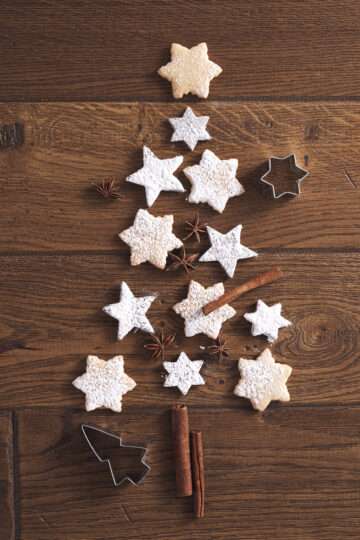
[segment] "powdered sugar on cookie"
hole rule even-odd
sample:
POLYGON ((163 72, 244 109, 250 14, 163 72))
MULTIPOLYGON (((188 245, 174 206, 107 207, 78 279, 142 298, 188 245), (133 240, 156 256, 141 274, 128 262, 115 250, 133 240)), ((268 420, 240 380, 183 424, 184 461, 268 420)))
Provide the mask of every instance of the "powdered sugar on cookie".
POLYGON ((292 372, 292 368, 285 364, 276 363, 271 353, 270 349, 265 349, 256 360, 253 360, 240 358, 238 366, 241 376, 241 378, 234 390, 235 395, 249 399, 255 409, 261 411, 265 410, 272 400, 289 401, 290 397, 286 383, 292 372))
POLYGON ((224 294, 224 287, 222 283, 218 283, 213 286, 206 288, 199 283, 192 280, 189 285, 188 295, 187 298, 173 306, 174 311, 182 317, 185 321, 185 336, 190 337, 202 333, 213 339, 217 338, 220 332, 223 323, 235 315, 236 311, 231 306, 227 304, 217 309, 207 316, 202 311, 202 307, 214 300, 215 300, 224 294))
POLYGON ((202 155, 200 163, 189 167, 186 167, 183 172, 192 184, 192 188, 188 200, 192 203, 207 203, 219 213, 223 212, 227 203, 230 198, 241 195, 245 190, 236 177, 238 163, 237 159, 220 160, 211 150, 205 150, 202 155))
POLYGON ((165 269, 168 252, 179 248, 183 245, 182 241, 173 234, 172 230, 174 219, 172 215, 168 215, 161 217, 152 216, 147 210, 139 209, 136 215, 133 225, 118 235, 124 242, 130 246, 131 252, 131 264, 135 266, 147 261, 160 269, 165 269))
POLYGON ((102 407, 110 409, 116 412, 121 412, 122 408, 122 397, 128 392, 134 389, 136 385, 135 381, 126 374, 124 370, 124 361, 123 356, 116 356, 106 362, 96 356, 89 355, 87 358, 86 372, 73 381, 73 385, 80 390, 86 395, 86 411, 92 411, 98 408, 102 407))

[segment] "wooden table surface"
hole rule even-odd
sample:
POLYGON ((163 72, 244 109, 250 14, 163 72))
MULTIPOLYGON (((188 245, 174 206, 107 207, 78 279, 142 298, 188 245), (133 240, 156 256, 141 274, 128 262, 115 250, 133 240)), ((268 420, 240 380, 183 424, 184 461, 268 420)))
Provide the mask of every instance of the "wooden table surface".
MULTIPOLYGON (((360 297, 360 4, 351 0, 267 0, 91 1, 12 1, 1 5, 0 124, 21 120, 25 126, 25 145, 0 152, 0 540, 245 540, 340 540, 360 538, 360 363, 359 359, 360 297), (201 218, 222 232, 242 222, 244 244, 259 252, 259 257, 240 263, 232 282, 216 263, 199 265, 192 276, 206 286, 225 279, 225 287, 235 286, 257 273, 280 264, 287 278, 236 300, 237 315, 223 327, 232 354, 220 362, 198 347, 212 344, 207 337, 184 338, 182 321, 170 308, 185 296, 189 278, 183 272, 164 273, 147 264, 132 269, 127 248, 116 235, 132 223, 136 209, 145 206, 144 189, 125 183, 125 177, 142 165, 141 145, 148 144, 161 158, 183 153, 186 164, 196 163, 207 146, 221 157, 239 159, 238 177, 247 191, 243 197, 232 199, 223 215, 185 202, 184 194, 163 192, 152 209, 155 214, 174 213, 176 235, 185 236, 184 224, 199 209, 201 218), (177 334, 176 344, 167 352, 170 361, 181 351, 206 360, 203 373, 207 385, 193 389, 183 401, 175 389, 162 389, 162 362, 150 359, 143 347, 147 336, 138 333, 116 342, 116 322, 102 313, 102 306, 118 300, 120 280, 125 280, 137 295, 155 291, 161 294, 148 313, 155 326, 177 334), (253 411, 248 402, 231 394, 238 379, 237 360, 240 355, 253 359, 267 346, 264 338, 253 338, 242 315, 260 298, 269 303, 282 302, 285 314, 293 323, 272 347, 276 359, 294 367, 288 384, 292 399, 288 404, 273 403, 263 414, 253 411), (168 408, 180 400, 189 405, 191 426, 204 432, 206 451, 206 517, 200 521, 193 518, 191 499, 176 498, 168 408), (124 435, 127 441, 148 442, 152 471, 142 487, 112 488, 107 472, 98 470, 81 439, 79 427, 84 420, 124 435), (169 45, 174 41, 190 46, 206 40, 212 58, 225 72, 211 84, 210 99, 173 101, 169 84, 155 73, 169 58, 169 45), (137 381, 137 388, 125 397, 123 414, 106 411, 84 412, 84 396, 70 382, 83 371, 88 353, 106 358, 124 353, 127 373, 137 381), (301 197, 287 202, 268 200, 260 194, 257 183, 269 156, 291 153, 310 171, 301 197), (191 102, 195 112, 210 115, 211 142, 199 144, 193 154, 181 144, 170 143, 171 130, 166 118, 182 114, 186 102, 191 102), (110 176, 119 180, 125 201, 105 201, 95 194, 90 184, 110 176)), ((200 247, 192 241, 186 243, 189 252, 204 251, 208 241, 203 237, 200 247)))

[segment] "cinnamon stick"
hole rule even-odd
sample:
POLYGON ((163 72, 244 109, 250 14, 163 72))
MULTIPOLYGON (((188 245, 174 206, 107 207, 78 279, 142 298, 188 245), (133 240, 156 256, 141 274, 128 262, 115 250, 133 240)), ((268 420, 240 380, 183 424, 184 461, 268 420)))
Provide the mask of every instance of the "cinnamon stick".
POLYGON ((269 271, 254 277, 234 289, 230 290, 226 292, 220 297, 204 306, 203 306, 202 310, 205 315, 208 315, 217 309, 230 302, 236 299, 243 294, 251 290, 256 288, 273 282, 283 277, 283 273, 279 267, 275 267, 269 271))
POLYGON ((205 484, 204 461, 203 441, 202 436, 202 432, 198 431, 191 431, 191 449, 192 467, 194 491, 194 512, 197 518, 205 517, 205 484))
POLYGON ((176 482, 177 494, 182 497, 191 496, 193 491, 192 482, 190 447, 190 438, 189 427, 188 410, 185 405, 176 404, 172 408, 172 429, 175 458, 176 482))

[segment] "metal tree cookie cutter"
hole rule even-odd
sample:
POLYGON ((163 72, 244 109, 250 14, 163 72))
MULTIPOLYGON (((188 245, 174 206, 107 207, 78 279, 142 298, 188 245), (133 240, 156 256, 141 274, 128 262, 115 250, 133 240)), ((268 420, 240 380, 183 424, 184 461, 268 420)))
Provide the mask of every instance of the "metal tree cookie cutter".
POLYGON ((290 154, 282 158, 274 156, 271 156, 268 161, 268 169, 266 173, 261 176, 260 181, 261 183, 265 184, 271 188, 271 192, 273 199, 278 199, 284 196, 288 196, 295 197, 301 194, 301 183, 310 172, 299 167, 296 162, 296 158, 294 154, 290 154), (287 163, 288 172, 294 177, 290 179, 294 185, 294 189, 286 189, 277 191, 276 180, 281 178, 280 172, 276 173, 274 169, 276 169, 275 162, 287 163))
POLYGON ((89 447, 94 455, 100 463, 107 463, 111 476, 114 487, 118 487, 127 481, 133 485, 137 486, 142 484, 151 468, 146 461, 147 447, 136 445, 132 445, 123 443, 122 438, 114 434, 92 425, 85 424, 81 424, 82 433, 89 447), (89 434, 89 432, 94 432, 98 434, 118 440, 120 448, 125 448, 143 451, 140 462, 144 467, 144 472, 137 479, 131 474, 124 474, 118 481, 110 459, 111 458, 101 456, 91 441, 89 434))

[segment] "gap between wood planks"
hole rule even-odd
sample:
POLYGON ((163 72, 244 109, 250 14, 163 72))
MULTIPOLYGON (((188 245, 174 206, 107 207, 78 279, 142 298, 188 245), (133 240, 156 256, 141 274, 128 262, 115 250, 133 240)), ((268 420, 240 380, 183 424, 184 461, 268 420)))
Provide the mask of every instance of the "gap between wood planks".
POLYGON ((6 104, 10 103, 19 104, 30 104, 43 103, 50 104, 89 103, 93 102, 100 103, 141 103, 148 102, 152 104, 194 104, 192 105, 203 104, 215 105, 218 103, 243 103, 247 102, 254 103, 258 102, 265 103, 317 103, 321 102, 330 103, 360 103, 360 96, 305 96, 297 95, 293 96, 289 95, 277 96, 266 95, 260 96, 227 96, 210 98, 204 102, 195 97, 190 96, 186 96, 180 100, 175 100, 170 94, 167 98, 161 99, 154 96, 132 95, 130 96, 121 96, 108 98, 101 96, 92 96, 75 99, 71 97, 58 99, 44 100, 36 98, 32 99, 26 96, 26 99, 6 98, 1 99, 0 104, 6 104))
MULTIPOLYGON (((38 257, 61 256, 71 257, 82 256, 112 256, 122 254, 120 247, 119 249, 101 250, 64 250, 42 251, 0 251, 0 257, 38 257)), ((360 253, 360 247, 320 247, 298 248, 269 247, 267 248, 257 248, 257 254, 293 254, 327 254, 325 253, 333 254, 342 253, 347 254, 356 253, 360 253)), ((189 253, 193 252, 189 249, 189 253)))

